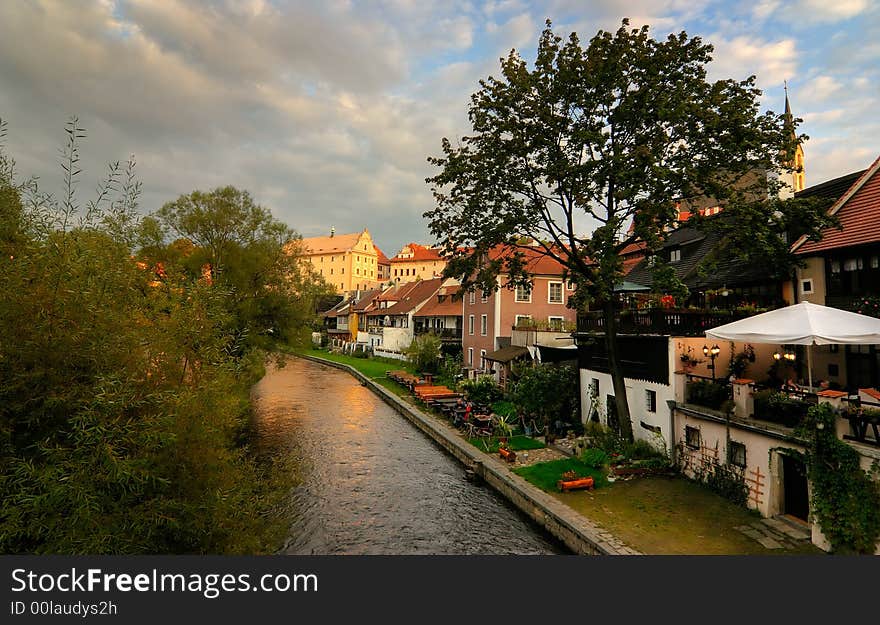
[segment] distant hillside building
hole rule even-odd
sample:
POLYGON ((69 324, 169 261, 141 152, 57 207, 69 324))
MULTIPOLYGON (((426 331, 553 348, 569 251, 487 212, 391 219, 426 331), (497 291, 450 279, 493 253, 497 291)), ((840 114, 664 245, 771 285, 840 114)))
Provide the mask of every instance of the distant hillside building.
POLYGON ((317 272, 341 294, 353 291, 361 291, 377 288, 382 281, 380 277, 379 252, 366 228, 362 232, 337 235, 331 227, 330 235, 302 239, 303 254, 310 261, 317 272))
POLYGON ((446 266, 447 262, 438 249, 424 246, 414 243, 410 243, 402 248, 395 257, 390 260, 391 280, 396 283, 404 283, 414 281, 418 279, 429 280, 441 276, 446 266))

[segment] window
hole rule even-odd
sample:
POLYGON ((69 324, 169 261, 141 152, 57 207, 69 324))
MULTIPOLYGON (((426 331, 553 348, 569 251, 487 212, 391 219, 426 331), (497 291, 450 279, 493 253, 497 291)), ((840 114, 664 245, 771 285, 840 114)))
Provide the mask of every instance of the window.
POLYGON ((852 258, 846 260, 843 265, 843 271, 854 271, 861 268, 862 262, 861 258, 858 259, 852 258))
POLYGON ((685 431, 685 441, 688 448, 695 449, 699 449, 701 446, 701 442, 700 429, 689 426, 686 426, 685 431))
POLYGON ((548 287, 548 303, 553 303, 560 304, 564 303, 563 290, 563 282, 549 282, 548 287))
POLYGON ((552 330, 561 331, 564 329, 564 325, 565 319, 561 316, 550 316, 548 318, 549 326, 552 330))
POLYGON ((746 467, 746 448, 744 444, 734 441, 730 441, 728 445, 728 463, 737 466, 742 467, 746 467))
POLYGON ((598 398, 600 389, 599 384, 599 380, 595 378, 592 378, 590 384, 590 395, 593 397, 598 398))
POLYGON ((474 335, 474 322, 475 316, 473 315, 469 315, 468 320, 469 335, 474 335))
POLYGON ((813 287, 811 279, 801 280, 801 288, 802 294, 808 295, 813 293, 813 287))
POLYGON ((517 327, 530 325, 531 315, 515 315, 515 326, 517 327))
POLYGON ((481 303, 485 304, 486 303, 488 302, 489 296, 489 292, 484 290, 481 295, 481 303))
POLYGON ((531 303, 531 286, 526 286, 520 285, 516 287, 515 296, 515 302, 531 303))
POLYGON ((870 265, 871 269, 876 269, 880 268, 880 257, 876 256, 871 256, 870 261, 870 265))
POLYGON ((576 290, 575 289, 575 285, 574 282, 569 280, 568 282, 567 280, 566 286, 567 290, 572 291, 576 290))
POLYGON ((831 272, 832 274, 836 274, 840 273, 841 269, 840 262, 838 261, 831 261, 830 268, 831 268, 831 272))
POLYGON ((654 267, 656 262, 656 259, 654 255, 651 255, 647 257, 646 262, 647 266, 650 267, 654 267))
POLYGON ((485 370, 486 366, 486 359, 485 361, 486 350, 481 348, 480 353, 480 368, 485 370))
POLYGON ((681 259, 681 249, 673 249, 670 253, 670 262, 675 263, 675 262, 679 262, 681 259))
POLYGON ((473 367, 473 357, 474 349, 472 348, 468 348, 468 362, 469 366, 473 367))
POLYGON ((332 268, 330 268, 330 275, 333 275, 334 269, 332 268))
POLYGON ((475 296, 475 292, 473 291, 471 291, 469 295, 469 303, 470 305, 474 305, 476 301, 475 296))
POLYGON ((483 337, 487 335, 487 329, 488 325, 487 320, 488 318, 486 314, 482 314, 480 321, 481 324, 480 329, 480 333, 483 337))
POLYGON ((645 390, 646 407, 647 411, 652 413, 656 412, 656 408, 657 396, 655 391, 651 390, 645 390))

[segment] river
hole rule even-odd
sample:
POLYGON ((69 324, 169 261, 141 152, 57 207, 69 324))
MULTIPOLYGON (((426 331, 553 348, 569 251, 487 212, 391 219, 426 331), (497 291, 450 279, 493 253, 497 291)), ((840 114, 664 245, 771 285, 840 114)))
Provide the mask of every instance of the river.
POLYGON ((303 359, 289 358, 285 367, 269 366, 265 377, 252 389, 259 446, 294 453, 301 470, 301 482, 292 495, 294 515, 284 553, 293 554, 565 554, 567 550, 487 486, 467 481, 463 467, 357 380, 343 371, 303 359))

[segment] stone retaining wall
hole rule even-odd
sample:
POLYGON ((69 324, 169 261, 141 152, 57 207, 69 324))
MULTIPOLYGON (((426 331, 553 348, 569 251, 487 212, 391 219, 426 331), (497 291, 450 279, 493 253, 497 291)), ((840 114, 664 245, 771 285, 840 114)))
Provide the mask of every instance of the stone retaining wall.
POLYGON ((480 451, 461 437, 458 432, 443 421, 425 413, 367 377, 349 365, 304 355, 297 356, 343 370, 354 376, 452 456, 456 458, 498 492, 577 554, 592 555, 641 555, 636 551, 626 546, 618 539, 583 516, 512 472, 501 460, 480 451))

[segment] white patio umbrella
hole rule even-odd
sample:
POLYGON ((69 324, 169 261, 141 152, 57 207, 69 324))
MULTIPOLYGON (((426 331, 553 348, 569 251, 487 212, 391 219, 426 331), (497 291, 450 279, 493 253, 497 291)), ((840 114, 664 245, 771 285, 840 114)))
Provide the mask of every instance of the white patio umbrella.
POLYGON ((742 342, 808 345, 808 385, 812 391, 812 369, 811 346, 831 344, 880 344, 880 319, 807 302, 777 309, 711 329, 705 332, 707 338, 742 342))

